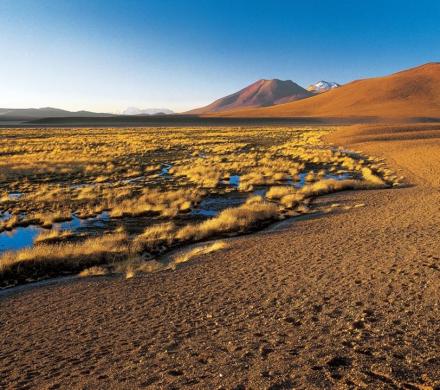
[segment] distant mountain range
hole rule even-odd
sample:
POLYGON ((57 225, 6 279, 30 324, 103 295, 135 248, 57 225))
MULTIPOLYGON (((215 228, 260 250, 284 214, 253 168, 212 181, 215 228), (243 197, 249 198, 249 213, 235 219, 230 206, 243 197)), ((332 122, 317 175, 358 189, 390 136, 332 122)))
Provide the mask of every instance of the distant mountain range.
POLYGON ((323 93, 316 94, 309 98, 284 104, 278 104, 270 107, 246 108, 239 110, 222 112, 220 116, 243 117, 363 117, 394 118, 440 118, 440 62, 433 62, 386 76, 357 80, 323 93))
MULTIPOLYGON (((0 122, 27 121, 45 118, 58 118, 71 117, 80 118, 103 117, 112 117, 116 114, 104 113, 99 113, 88 111, 71 111, 50 107, 45 107, 41 108, 0 108, 0 122)), ((122 115, 148 115, 173 114, 173 111, 163 108, 140 109, 135 107, 130 107, 123 111, 122 115)))
POLYGON ((152 108, 140 109, 136 107, 129 107, 123 111, 121 115, 157 115, 164 114, 164 115, 175 114, 172 110, 164 108, 152 108))
POLYGON ((239 91, 215 101, 207 106, 192 110, 185 114, 200 114, 215 113, 240 109, 247 107, 265 107, 306 98, 314 95, 312 92, 308 91, 289 79, 284 81, 276 79, 270 80, 262 79, 246 87, 239 91))
POLYGON ((112 116, 112 114, 104 113, 98 113, 87 111, 74 111, 76 112, 50 107, 45 107, 43 108, 20 108, 16 109, 12 108, 0 108, 0 120, 7 120, 11 121, 28 120, 50 117, 107 117, 112 116))
MULTIPOLYGON (((337 83, 321 80, 305 89, 290 80, 260 80, 228 96, 221 98, 206 106, 183 113, 203 117, 258 118, 352 118, 412 118, 424 120, 435 118, 440 119, 440 62, 433 62, 386 76, 357 80, 341 86, 337 83)), ((36 120, 41 122, 42 118, 52 118, 50 122, 56 122, 56 118, 70 117, 81 118, 92 118, 109 117, 132 121, 138 118, 127 118, 127 116, 151 116, 163 114, 174 114, 171 110, 160 108, 141 109, 129 106, 120 116, 106 113, 96 113, 88 111, 69 111, 50 107, 40 108, 16 109, 0 108, 0 119, 3 123, 36 120)), ((175 120, 183 115, 170 115, 175 120)))

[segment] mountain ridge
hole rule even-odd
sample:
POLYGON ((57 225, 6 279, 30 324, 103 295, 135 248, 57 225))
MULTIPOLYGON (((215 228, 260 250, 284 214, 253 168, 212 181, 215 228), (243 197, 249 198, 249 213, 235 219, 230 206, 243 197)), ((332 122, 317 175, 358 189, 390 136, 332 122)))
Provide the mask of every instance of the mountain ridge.
POLYGON ((426 117, 440 118, 440 62, 432 62, 384 76, 355 80, 340 87, 332 89, 324 93, 317 94, 307 99, 267 107, 236 110, 223 113, 222 116, 252 117, 340 117, 367 116, 388 118, 409 117, 419 118, 426 117))
POLYGON ((108 117, 114 115, 107 113, 97 113, 89 111, 84 110, 76 111, 70 111, 53 107, 42 107, 40 108, 0 108, 0 120, 17 120, 36 119, 50 117, 108 117))
POLYGON ((166 108, 147 108, 141 109, 137 107, 129 107, 120 114, 125 115, 156 115, 161 114, 165 115, 174 114, 174 111, 171 110, 166 108))

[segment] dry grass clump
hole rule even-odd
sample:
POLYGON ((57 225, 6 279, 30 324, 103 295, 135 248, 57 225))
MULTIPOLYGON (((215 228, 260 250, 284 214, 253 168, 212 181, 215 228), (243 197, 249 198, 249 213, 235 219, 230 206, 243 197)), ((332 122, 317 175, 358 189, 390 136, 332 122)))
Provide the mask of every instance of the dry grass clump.
POLYGON ((214 252, 227 248, 228 244, 224 241, 216 241, 216 242, 209 244, 195 247, 176 256, 172 258, 171 267, 175 267, 178 264, 186 262, 200 256, 214 252))
POLYGON ((136 198, 131 199, 127 199, 111 206, 110 217, 138 216, 150 213, 157 214, 167 217, 172 217, 181 212, 189 211, 193 203, 198 202, 202 196, 202 192, 192 189, 182 189, 171 191, 159 191, 155 189, 144 189, 142 195, 136 198))
POLYGON ((204 159, 199 159, 186 165, 178 166, 174 167, 169 170, 169 173, 178 176, 186 176, 191 182, 196 184, 204 188, 213 188, 217 187, 221 179, 225 175, 218 165, 208 165, 204 159))
POLYGON ((305 185, 299 192, 306 197, 317 196, 331 193, 345 190, 364 189, 368 189, 383 188, 384 183, 362 180, 354 180, 350 179, 344 180, 324 179, 319 181, 312 184, 305 185))
POLYGON ((74 233, 68 230, 64 230, 52 229, 47 231, 43 231, 37 235, 34 239, 34 244, 48 243, 51 242, 61 241, 74 236, 74 233))
POLYGON ((122 263, 118 268, 118 272, 125 274, 125 279, 129 279, 133 278, 136 274, 143 273, 151 273, 158 272, 164 270, 168 268, 166 265, 155 260, 151 260, 147 261, 137 260, 139 261, 130 261, 126 263, 122 263))
POLYGON ((146 261, 138 257, 137 257, 118 263, 113 268, 113 272, 118 273, 124 274, 126 280, 132 278, 139 273, 150 273, 157 272, 163 270, 167 268, 165 264, 160 262, 156 260, 152 260, 146 261))
POLYGON ((70 273, 79 271, 87 267, 103 264, 107 264, 122 259, 129 251, 129 243, 127 233, 119 232, 121 233, 109 234, 94 238, 90 238, 81 242, 71 243, 43 244, 13 252, 6 252, 0 258, 0 275, 2 279, 15 279, 22 280, 31 277, 39 277, 67 272, 70 273))
POLYGON ((176 234, 176 238, 183 241, 192 240, 197 241, 214 235, 228 232, 241 231, 248 229, 259 222, 275 219, 278 215, 278 207, 274 204, 262 201, 255 201, 253 200, 238 207, 225 209, 217 216, 198 224, 190 225, 181 228, 176 234))
POLYGON ((297 191, 295 188, 287 186, 272 186, 266 193, 266 197, 273 200, 276 199, 280 199, 285 196, 288 195, 296 193, 297 191))
MULTIPOLYGON (((240 179, 239 190, 247 192, 252 191, 255 186, 271 185, 287 181, 288 179, 296 180, 298 176, 299 170, 302 166, 293 162, 287 166, 282 158, 278 166, 276 160, 269 165, 255 167, 248 173, 242 175, 240 179)), ((263 159, 261 163, 267 162, 267 159, 263 159)))
POLYGON ((273 200, 278 200, 281 205, 288 209, 294 208, 304 201, 306 195, 302 192, 293 187, 281 186, 270 187, 266 194, 266 197, 273 200))
POLYGON ((108 269, 100 266, 92 266, 94 267, 87 268, 80 272, 79 275, 81 277, 100 276, 104 276, 109 274, 110 273, 108 269))
POLYGON ((132 247, 135 252, 142 252, 144 251, 155 252, 165 246, 170 246, 173 242, 175 238, 175 233, 177 229, 173 222, 169 222, 152 226, 145 229, 143 233, 139 235, 134 238, 132 247))
POLYGON ((156 260, 143 261, 138 259, 129 261, 118 265, 116 268, 117 272, 121 272, 125 274, 125 278, 129 279, 140 273, 151 273, 169 269, 176 269, 177 265, 191 260, 197 257, 217 251, 227 248, 228 244, 223 241, 216 241, 216 242, 200 246, 197 246, 173 257, 167 263, 163 263, 156 260))
POLYGON ((385 184, 385 183, 380 177, 373 173, 371 169, 367 167, 363 167, 361 171, 363 177, 366 181, 375 185, 382 186, 386 185, 385 184))
POLYGON ((138 267, 134 268, 135 272, 139 272, 148 273, 156 272, 164 269, 165 265, 155 260, 149 260, 151 261, 146 261, 139 265, 138 267))
POLYGON ((10 230, 19 225, 21 221, 21 220, 18 215, 12 215, 9 219, 2 221, 0 221, 0 232, 4 231, 5 230, 10 230))
POLYGON ((68 221, 72 219, 71 212, 66 210, 58 210, 51 213, 45 212, 47 213, 35 213, 23 218, 19 224, 26 226, 31 224, 36 225, 42 226, 44 228, 51 228, 53 224, 59 222, 68 221))
POLYGON ((298 192, 295 192, 282 196, 280 200, 280 204, 286 208, 290 209, 294 208, 298 206, 304 201, 305 197, 306 196, 302 193, 298 192))

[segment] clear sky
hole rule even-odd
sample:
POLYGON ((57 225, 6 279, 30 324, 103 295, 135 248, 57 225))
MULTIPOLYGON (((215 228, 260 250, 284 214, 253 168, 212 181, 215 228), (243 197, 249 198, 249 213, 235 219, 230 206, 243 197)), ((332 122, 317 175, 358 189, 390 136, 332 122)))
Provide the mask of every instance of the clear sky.
POLYGON ((217 98, 233 92, 261 78, 291 79, 303 86, 322 79, 342 83, 361 78, 387 74, 427 62, 440 60, 440 0, 337 0, 277 0, 266 1, 226 0, 119 0, 0 0, 0 107, 36 107, 51 106, 73 110, 86 109, 105 112, 118 112, 129 106, 170 108, 179 111, 206 104, 217 98))

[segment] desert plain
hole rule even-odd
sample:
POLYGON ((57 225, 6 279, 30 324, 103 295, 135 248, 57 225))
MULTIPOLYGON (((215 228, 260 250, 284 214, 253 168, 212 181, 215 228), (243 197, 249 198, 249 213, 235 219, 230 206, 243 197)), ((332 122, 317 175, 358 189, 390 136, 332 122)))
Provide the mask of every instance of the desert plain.
POLYGON ((440 250, 440 126, 436 124, 401 124, 279 129, 186 129, 166 133, 166 129, 140 131, 141 137, 130 137, 130 130, 118 130, 120 149, 114 147, 104 133, 98 142, 95 128, 88 139, 81 133, 82 146, 63 130, 31 134, 14 130, 2 130, 17 142, 2 154, 15 179, 20 172, 22 180, 12 180, 4 168, 2 209, 4 234, 14 230, 6 224, 12 217, 19 228, 37 228, 31 249, 13 248, 3 254, 1 269, 3 289, 0 293, 0 388, 82 388, 87 389, 132 388, 269 389, 312 388, 437 389, 440 385, 439 294, 440 250), (57 153, 60 161, 47 167, 39 155, 53 136, 64 138, 57 153), (105 220, 76 229, 59 225, 77 219, 91 220, 106 212, 105 220), (95 162, 82 164, 79 152, 84 146, 95 162), (23 150, 35 156, 22 165, 19 155, 23 150), (152 220, 159 230, 147 230, 152 220), (70 172, 61 162, 70 158, 69 162, 70 172))

